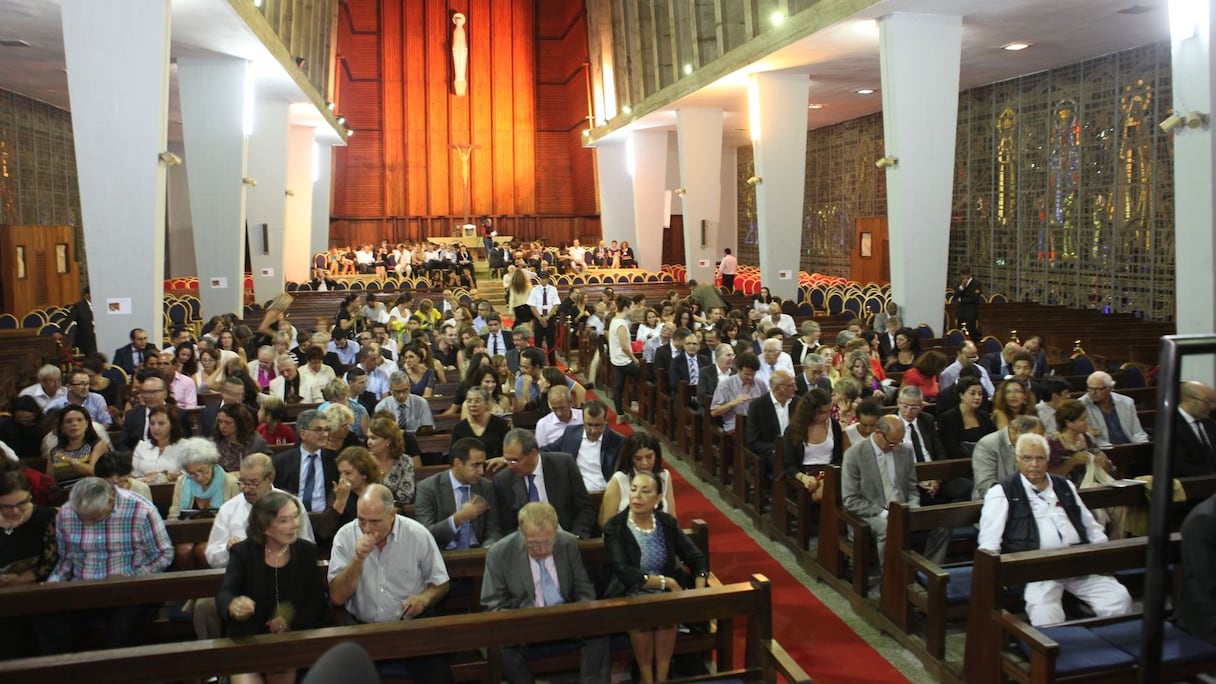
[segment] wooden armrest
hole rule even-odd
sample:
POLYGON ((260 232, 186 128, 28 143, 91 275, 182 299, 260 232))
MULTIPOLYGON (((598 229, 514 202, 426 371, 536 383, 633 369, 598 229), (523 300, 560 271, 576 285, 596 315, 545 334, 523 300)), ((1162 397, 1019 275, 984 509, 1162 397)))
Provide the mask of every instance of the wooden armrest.
POLYGON ((906 550, 903 554, 904 560, 913 571, 921 571, 926 575, 930 583, 937 582, 945 582, 949 580, 949 573, 942 567, 926 558, 921 553, 911 550, 906 550))
POLYGON ((765 654, 769 665, 777 670, 787 682, 795 684, 811 684, 811 678, 786 651, 776 639, 770 639, 765 644, 765 654))
POLYGON ((838 508, 838 519, 854 530, 854 533, 864 528, 868 530, 869 524, 864 519, 843 508, 838 508))
POLYGON ((1032 652, 1031 657, 1041 654, 1053 660, 1057 657, 1060 649, 1059 644, 1019 617, 1003 609, 995 618, 1003 636, 1007 634, 1027 643, 1032 652))

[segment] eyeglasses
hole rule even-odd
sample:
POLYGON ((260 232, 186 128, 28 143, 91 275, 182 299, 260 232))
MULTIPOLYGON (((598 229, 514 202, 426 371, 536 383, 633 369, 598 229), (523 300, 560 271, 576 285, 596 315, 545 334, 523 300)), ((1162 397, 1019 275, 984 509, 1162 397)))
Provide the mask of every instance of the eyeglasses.
POLYGON ((87 381, 81 382, 74 382, 68 383, 68 386, 73 387, 86 387, 91 384, 87 381))
POLYGON ((1028 456, 1024 455, 1022 456, 1018 456, 1019 460, 1026 463, 1044 463, 1049 459, 1045 456, 1028 456))
POLYGON ((538 551, 552 548, 554 544, 555 539, 548 539, 550 540, 538 541, 527 541, 526 544, 529 549, 538 551))
POLYGON ((32 497, 29 497, 15 504, 7 505, 9 504, 0 504, 0 513, 5 513, 17 511, 32 503, 32 497))
POLYGON ((251 479, 238 479, 238 485, 243 488, 254 488, 260 486, 267 478, 263 477, 255 480, 251 479))
POLYGON ((920 410, 924 407, 922 405, 916 404, 899 403, 898 408, 902 410, 910 410, 908 411, 916 410, 920 410))
POLYGON ((319 433, 329 433, 333 429, 327 426, 325 427, 311 427, 306 429, 306 430, 319 433))

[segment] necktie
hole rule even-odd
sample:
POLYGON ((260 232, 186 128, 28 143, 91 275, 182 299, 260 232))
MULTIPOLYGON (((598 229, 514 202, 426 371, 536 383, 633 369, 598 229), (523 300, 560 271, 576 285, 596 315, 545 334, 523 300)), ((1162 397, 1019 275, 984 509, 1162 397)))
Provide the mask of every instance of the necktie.
POLYGON ((134 366, 141 366, 143 362, 143 354, 140 350, 135 350, 133 355, 134 359, 134 366))
POLYGON ((775 372, 775 364, 770 364, 770 377, 772 373, 775 372))
POLYGON ((564 600, 556 583, 545 568, 543 561, 536 560, 539 575, 544 606, 550 606, 563 604, 564 600))
POLYGON ((497 355, 498 343, 498 336, 491 336, 491 356, 497 355))
POLYGON ((880 453, 878 460, 879 470, 882 478, 884 495, 887 501, 900 501, 901 498, 898 490, 894 485, 892 477, 892 467, 889 461, 890 455, 886 453, 880 453))
MULTIPOLYGON (((472 522, 465 522, 459 527, 457 538, 457 548, 462 549, 472 548, 473 538, 472 522)), ((459 487, 460 493, 460 501, 457 502, 457 508, 461 507, 470 500, 470 485, 463 485, 459 487)))
POLYGON ((526 477, 528 482, 527 489, 528 498, 529 502, 536 502, 540 501, 538 489, 535 484, 535 475, 527 475, 526 477))
POLYGON ((310 512, 314 510, 312 506, 313 495, 315 484, 315 454, 307 454, 303 488, 300 494, 305 510, 310 512))
POLYGON ((1196 420, 1193 424, 1201 442, 1206 450, 1210 453, 1212 452, 1212 445, 1207 435, 1203 425, 1200 421, 1196 420))
POLYGON ((695 356, 689 356, 689 379, 690 377, 689 385, 694 385, 698 383, 698 369, 695 356))
MULTIPOLYGON (((542 306, 547 305, 547 288, 542 286, 542 306)), ((542 308, 542 314, 546 312, 542 308)))
POLYGON ((404 430, 406 429, 407 421, 407 403, 398 403, 397 415, 398 425, 404 430))
POLYGON ((908 429, 911 435, 911 439, 914 449, 917 462, 925 462, 929 460, 923 449, 922 441, 921 440, 914 424, 910 422, 908 424, 908 429))

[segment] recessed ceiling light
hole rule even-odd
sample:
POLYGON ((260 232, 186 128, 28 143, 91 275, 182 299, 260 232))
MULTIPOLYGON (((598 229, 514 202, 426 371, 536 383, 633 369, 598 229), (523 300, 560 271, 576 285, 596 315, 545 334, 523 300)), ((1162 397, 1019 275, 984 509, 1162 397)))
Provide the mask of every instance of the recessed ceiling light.
POLYGON ((773 26, 781 26, 785 19, 785 14, 779 11, 777 11, 772 13, 770 20, 773 26))
POLYGON ((4 39, 0 41, 0 47, 31 47, 30 43, 20 39, 4 39))
POLYGON ((808 109, 815 110, 819 110, 824 108, 824 105, 819 103, 813 103, 808 105, 808 109))
POLYGON ((858 95, 866 95, 873 94, 876 90, 869 88, 862 88, 855 91, 858 95))
POLYGON ((1003 46, 1002 50, 1003 49, 1009 51, 1018 51, 1023 50, 1031 46, 1030 44, 1018 42, 1014 42, 1003 46))

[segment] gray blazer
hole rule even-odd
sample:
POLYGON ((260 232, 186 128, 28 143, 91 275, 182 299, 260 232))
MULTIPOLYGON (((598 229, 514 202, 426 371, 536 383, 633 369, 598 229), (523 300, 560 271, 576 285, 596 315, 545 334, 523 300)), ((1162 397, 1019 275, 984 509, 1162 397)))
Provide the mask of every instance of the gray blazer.
POLYGON ((988 489, 993 485, 1003 481, 1018 472, 1015 450, 1009 441, 1008 427, 986 435, 978 441, 972 453, 972 465, 974 484, 972 499, 983 499, 988 489))
MULTIPOLYGON (((1134 400, 1127 396, 1116 393, 1112 393, 1111 397, 1116 415, 1123 430, 1132 443, 1142 443, 1151 441, 1148 435, 1143 428, 1137 415, 1134 400)), ((1081 400, 1087 410, 1089 427, 1095 432, 1094 437, 1099 448, 1108 448, 1112 445, 1104 416, 1100 407, 1091 401, 1089 397, 1085 396, 1081 400)))
MULTIPOLYGON (((506 536, 487 552, 481 599, 481 603, 486 610, 505 610, 535 607, 535 592, 525 539, 518 530, 506 536)), ((559 529, 556 533, 553 557, 557 572, 560 592, 567 602, 596 600, 595 590, 583 564, 577 537, 559 529)))
MULTIPOLYGON (((844 453, 842 471, 842 502, 847 511, 864 518, 880 516, 887 506, 872 439, 867 439, 851 447, 844 453)), ((910 447, 900 444, 895 447, 894 458, 896 470, 895 478, 902 492, 904 500, 909 507, 920 507, 913 452, 910 447)))
MULTIPOLYGON (((415 495, 415 519, 428 528, 441 550, 456 539, 449 519, 456 511, 455 494, 452 487, 449 471, 445 470, 417 483, 415 495)), ((498 510, 493 483, 484 478, 469 486, 471 494, 478 495, 487 501, 489 509, 472 523, 474 534, 482 547, 487 547, 502 538, 498 518, 498 510)))

